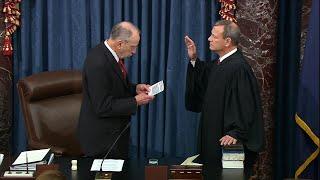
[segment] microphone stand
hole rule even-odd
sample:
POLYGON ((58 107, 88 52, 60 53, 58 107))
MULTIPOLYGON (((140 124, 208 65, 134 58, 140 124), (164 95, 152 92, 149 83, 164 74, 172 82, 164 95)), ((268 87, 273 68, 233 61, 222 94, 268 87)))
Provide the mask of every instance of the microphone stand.
POLYGON ((96 173, 95 180, 107 179, 111 179, 111 175, 113 174, 103 172, 102 168, 104 160, 105 160, 110 153, 113 148, 120 138, 125 131, 129 128, 130 124, 130 121, 123 130, 122 130, 113 143, 110 147, 109 149, 103 158, 100 165, 100 171, 96 173))
POLYGON ((22 170, 24 171, 14 170, 12 171, 10 167, 9 166, 9 171, 6 171, 3 175, 3 177, 8 177, 17 179, 18 178, 32 178, 33 180, 33 175, 34 175, 33 171, 30 171, 29 173, 29 168, 28 155, 27 150, 25 154, 26 166, 26 171, 22 170))
POLYGON ((27 150, 26 153, 26 168, 27 174, 29 174, 28 163, 28 159, 27 150))

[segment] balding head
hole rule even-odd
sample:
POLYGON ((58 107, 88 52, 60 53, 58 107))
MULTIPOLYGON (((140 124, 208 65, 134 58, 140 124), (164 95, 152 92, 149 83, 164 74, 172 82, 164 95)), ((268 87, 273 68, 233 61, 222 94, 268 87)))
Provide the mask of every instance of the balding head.
POLYGON ((125 21, 123 21, 113 26, 110 35, 110 39, 115 40, 121 40, 128 41, 134 32, 135 33, 140 34, 140 31, 136 26, 129 22, 125 21))
POLYGON ((110 34, 110 39, 106 40, 108 44, 116 53, 119 58, 122 59, 129 57, 135 54, 139 44, 140 40, 140 32, 138 28, 130 22, 125 21, 117 24, 113 26, 113 27, 110 34))
POLYGON ((240 29, 238 25, 233 22, 226 20, 219 20, 221 21, 217 21, 214 26, 224 26, 223 39, 224 37, 224 39, 229 37, 230 38, 233 45, 237 46, 240 40, 240 29))

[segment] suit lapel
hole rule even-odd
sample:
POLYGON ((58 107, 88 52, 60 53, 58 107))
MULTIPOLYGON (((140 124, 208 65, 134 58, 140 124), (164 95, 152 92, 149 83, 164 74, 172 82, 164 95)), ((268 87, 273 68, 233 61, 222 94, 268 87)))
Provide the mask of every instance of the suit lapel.
POLYGON ((119 66, 119 65, 114 57, 107 47, 106 47, 104 43, 101 43, 101 45, 104 51, 104 53, 106 56, 107 60, 109 60, 112 68, 117 75, 123 83, 127 89, 128 87, 129 89, 128 83, 123 77, 121 70, 119 66))

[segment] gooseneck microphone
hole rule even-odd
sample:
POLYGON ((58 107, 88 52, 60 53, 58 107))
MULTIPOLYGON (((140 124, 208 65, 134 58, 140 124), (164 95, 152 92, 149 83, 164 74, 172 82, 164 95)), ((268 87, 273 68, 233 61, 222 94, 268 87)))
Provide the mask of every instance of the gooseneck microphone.
POLYGON ((26 153, 26 170, 28 175, 29 171, 28 164, 29 164, 28 159, 27 150, 26 153))
POLYGON ((122 135, 130 126, 130 121, 120 133, 117 137, 113 143, 109 148, 107 152, 104 156, 101 162, 100 166, 100 170, 96 175, 96 179, 104 179, 104 177, 106 178, 110 178, 105 176, 109 176, 108 175, 102 172, 102 168, 104 160, 106 159, 118 141, 122 135))

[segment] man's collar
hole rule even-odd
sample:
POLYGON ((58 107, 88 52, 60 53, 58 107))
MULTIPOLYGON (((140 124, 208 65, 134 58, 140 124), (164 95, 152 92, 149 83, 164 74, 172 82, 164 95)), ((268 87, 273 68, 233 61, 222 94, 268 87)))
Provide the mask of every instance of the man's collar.
POLYGON ((114 57, 117 62, 119 62, 119 58, 114 50, 108 45, 107 41, 104 41, 105 46, 107 47, 114 57))
POLYGON ((232 50, 226 54, 219 58, 220 63, 221 62, 225 59, 233 54, 237 51, 237 48, 236 48, 232 50))

